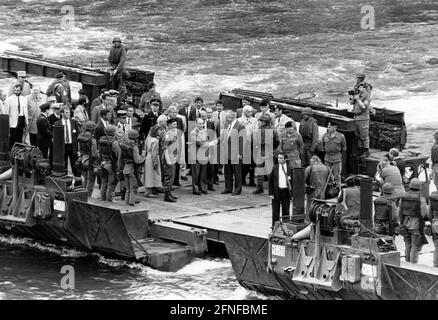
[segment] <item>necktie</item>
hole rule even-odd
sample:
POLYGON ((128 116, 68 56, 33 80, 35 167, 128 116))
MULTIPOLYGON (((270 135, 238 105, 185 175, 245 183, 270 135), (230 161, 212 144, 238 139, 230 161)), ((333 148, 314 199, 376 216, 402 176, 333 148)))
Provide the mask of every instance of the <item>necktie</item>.
POLYGON ((18 102, 18 116, 20 116, 21 111, 20 96, 17 96, 18 102))

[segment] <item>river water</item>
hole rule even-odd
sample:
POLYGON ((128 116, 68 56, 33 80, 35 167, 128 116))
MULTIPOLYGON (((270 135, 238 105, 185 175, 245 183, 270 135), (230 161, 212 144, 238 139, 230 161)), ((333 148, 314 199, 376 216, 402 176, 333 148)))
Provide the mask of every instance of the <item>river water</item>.
MULTIPOLYGON (((374 7, 376 28, 364 31, 361 26, 363 0, 280 0, 267 2, 262 0, 154 0, 147 1, 23 0, 0 0, 0 50, 25 50, 53 58, 90 65, 103 65, 113 36, 121 36, 128 48, 128 65, 154 71, 158 91, 167 103, 187 95, 192 98, 200 94, 208 103, 217 99, 219 91, 238 87, 269 92, 277 96, 294 97, 301 93, 315 94, 315 100, 343 105, 347 102, 346 90, 353 85, 356 72, 365 72, 373 87, 373 105, 405 111, 409 145, 428 155, 433 132, 438 128, 438 88, 437 65, 433 58, 438 58, 438 0, 376 0, 365 3, 374 7), (72 6, 74 17, 67 19, 66 6, 72 6)), ((138 264, 108 259, 96 254, 89 254, 18 238, 0 237, 0 299, 32 298, 139 299, 258 299, 263 298, 241 288, 235 279, 228 259, 197 260, 178 272, 162 273, 138 264), (64 265, 73 265, 76 272, 76 289, 71 291, 62 290, 60 269, 64 265)), ((0 89, 5 89, 12 79, 3 77, 0 81, 0 89)), ((47 86, 48 79, 31 78, 31 82, 47 86)))

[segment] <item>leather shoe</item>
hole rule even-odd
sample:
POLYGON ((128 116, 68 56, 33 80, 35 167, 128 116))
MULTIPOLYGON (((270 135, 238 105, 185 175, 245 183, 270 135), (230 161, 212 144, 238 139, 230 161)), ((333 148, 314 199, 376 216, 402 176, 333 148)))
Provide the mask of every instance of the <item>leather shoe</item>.
POLYGON ((216 190, 212 187, 214 186, 209 186, 208 189, 210 191, 214 191, 216 190))
POLYGON ((240 193, 242 192, 233 192, 232 194, 233 196, 238 195, 242 194, 240 193))
POLYGON ((232 192, 228 190, 225 190, 220 193, 222 194, 228 194, 232 193, 232 192))
POLYGON ((179 187, 182 185, 178 182, 176 183, 174 183, 173 186, 175 186, 179 187))
POLYGON ((200 195, 202 194, 198 191, 193 191, 193 194, 196 195, 200 195))
POLYGON ((205 190, 201 189, 200 191, 204 194, 208 194, 209 193, 205 190))
POLYGON ((188 181, 188 178, 185 176, 181 176, 181 180, 186 181, 188 181))

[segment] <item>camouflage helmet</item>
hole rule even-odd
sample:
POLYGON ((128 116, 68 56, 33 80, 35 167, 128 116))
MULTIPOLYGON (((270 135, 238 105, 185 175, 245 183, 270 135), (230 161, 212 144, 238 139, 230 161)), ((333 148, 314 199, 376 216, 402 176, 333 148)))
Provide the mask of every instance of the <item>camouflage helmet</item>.
POLYGON ((311 115, 313 114, 313 110, 309 107, 305 108, 302 112, 302 115, 311 115))
POLYGON ((264 114, 260 116, 259 121, 264 122, 270 122, 271 120, 270 116, 269 116, 265 114, 264 114))
POLYGON ((382 192, 385 194, 392 194, 394 191, 394 185, 391 183, 384 183, 382 187, 382 192))
POLYGON ((105 134, 110 136, 114 136, 117 130, 117 127, 113 125, 108 125, 105 129, 105 134))
POLYGON ((90 131, 95 130, 97 126, 94 122, 90 121, 87 121, 84 125, 85 130, 90 131))
POLYGON ((420 190, 422 186, 422 185, 421 181, 417 178, 413 178, 410 182, 409 184, 409 188, 411 189, 420 190))
POLYGON ((120 37, 114 37, 112 42, 114 43, 115 42, 122 42, 120 37))
POLYGON ((137 139, 139 136, 139 134, 137 130, 132 129, 128 131, 128 138, 131 139, 137 139))

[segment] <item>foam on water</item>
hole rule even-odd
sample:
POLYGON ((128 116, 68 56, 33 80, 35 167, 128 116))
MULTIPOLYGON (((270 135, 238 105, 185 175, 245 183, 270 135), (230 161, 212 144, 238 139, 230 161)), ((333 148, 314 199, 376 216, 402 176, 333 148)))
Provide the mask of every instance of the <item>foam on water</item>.
POLYGON ((10 245, 17 246, 26 247, 38 250, 42 252, 48 252, 57 255, 61 257, 67 257, 74 258, 83 257, 88 255, 88 253, 83 252, 76 249, 66 248, 68 247, 58 246, 53 244, 40 242, 33 239, 28 238, 24 238, 11 235, 0 235, 0 243, 10 245))
POLYGON ((179 274, 194 275, 198 274, 202 274, 207 272, 211 270, 223 268, 230 268, 231 266, 231 262, 227 259, 217 259, 213 260, 199 259, 195 259, 195 260, 181 269, 176 272, 179 274))

